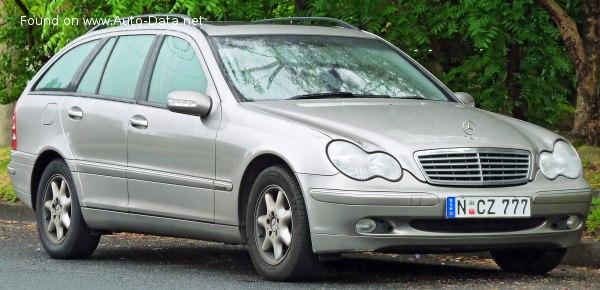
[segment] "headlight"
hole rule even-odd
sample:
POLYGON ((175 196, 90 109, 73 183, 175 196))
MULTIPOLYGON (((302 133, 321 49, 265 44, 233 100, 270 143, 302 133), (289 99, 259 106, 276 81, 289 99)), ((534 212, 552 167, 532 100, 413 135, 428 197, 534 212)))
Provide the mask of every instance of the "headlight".
POLYGON ((579 177, 581 173, 581 162, 577 153, 571 145, 564 141, 557 141, 552 152, 542 152, 540 155, 540 160, 539 164, 542 172, 548 179, 554 179, 561 175, 572 179, 579 177))
POLYGON ((354 179, 365 181, 377 177, 381 177, 388 180, 393 181, 399 180, 402 175, 402 167, 396 159, 387 153, 379 152, 368 153, 359 147, 349 142, 343 141, 332 141, 327 147, 327 155, 332 164, 342 173, 354 179))

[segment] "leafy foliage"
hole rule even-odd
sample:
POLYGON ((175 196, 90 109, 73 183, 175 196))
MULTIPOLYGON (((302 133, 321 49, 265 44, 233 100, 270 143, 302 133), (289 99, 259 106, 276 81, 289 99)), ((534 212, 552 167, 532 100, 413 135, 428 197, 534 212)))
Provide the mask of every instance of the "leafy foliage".
MULTIPOLYGON (((4 73, 19 68, 31 68, 29 72, 18 75, 28 80, 45 60, 76 37, 85 33, 89 28, 82 25, 64 25, 62 18, 110 18, 149 13, 182 13, 208 20, 225 21, 247 21, 271 17, 306 16, 323 16, 339 18, 370 32, 377 34, 401 48, 431 71, 454 91, 467 91, 474 95, 481 108, 510 115, 515 107, 527 106, 527 113, 522 118, 540 125, 555 128, 565 124, 574 111, 573 106, 574 84, 573 69, 565 52, 559 32, 548 15, 531 0, 468 0, 462 1, 440 0, 385 1, 375 0, 314 0, 310 1, 272 0, 147 0, 143 1, 121 0, 100 1, 96 0, 29 0, 24 2, 31 13, 30 17, 60 18, 58 25, 45 25, 35 28, 36 45, 33 53, 14 53, 23 49, 26 28, 18 24, 19 12, 12 4, 0 9, 11 10, 6 19, 7 24, 0 29, 0 43, 19 42, 11 45, 10 53, 2 53, 0 60, 4 73), (519 60, 516 69, 509 69, 509 47, 517 47, 519 60), (510 97, 510 86, 516 87, 517 97, 510 97), (2 35, 17 35, 14 40, 2 35), (33 65, 26 65, 28 56, 33 65), (509 83, 514 78, 515 84, 509 83)), ((26 81, 2 78, 0 85, 1 96, 16 96, 26 81), (11 89, 5 88, 11 83, 11 89)), ((567 1, 565 8, 571 13, 578 13, 581 1, 567 1)))
MULTIPOLYGON (((0 7, 0 104, 10 103, 16 100, 26 85, 28 80, 40 69, 46 59, 40 46, 33 46, 28 43, 27 30, 27 26, 16 25, 13 23, 18 23, 21 14, 16 5, 9 3, 4 3, 5 7, 0 7)), ((40 29, 36 29, 34 33, 39 33, 40 29)))
POLYGON ((592 202, 592 208, 586 222, 587 230, 587 232, 593 235, 598 239, 600 239, 600 198, 595 198, 592 202))
POLYGON ((526 102, 528 106, 527 120, 548 127, 554 127, 564 123, 565 117, 574 111, 569 99, 574 89, 573 69, 563 48, 559 33, 548 15, 529 0, 448 1, 440 0, 422 0, 391 2, 381 9, 381 1, 334 1, 318 0, 311 3, 312 14, 316 16, 330 16, 340 18, 382 36, 407 52, 445 82, 452 90, 472 92, 481 108, 510 115, 514 106, 523 105, 508 98, 507 77, 508 46, 512 44, 519 46, 520 64, 517 71, 511 72, 518 82, 521 102, 526 102))

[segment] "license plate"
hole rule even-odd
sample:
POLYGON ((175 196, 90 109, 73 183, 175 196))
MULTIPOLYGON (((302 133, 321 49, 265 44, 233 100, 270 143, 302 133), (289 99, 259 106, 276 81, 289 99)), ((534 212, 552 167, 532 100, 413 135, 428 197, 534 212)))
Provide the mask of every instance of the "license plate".
POLYGON ((473 218, 496 217, 530 217, 531 213, 531 203, 529 197, 447 197, 446 202, 446 218, 473 218))

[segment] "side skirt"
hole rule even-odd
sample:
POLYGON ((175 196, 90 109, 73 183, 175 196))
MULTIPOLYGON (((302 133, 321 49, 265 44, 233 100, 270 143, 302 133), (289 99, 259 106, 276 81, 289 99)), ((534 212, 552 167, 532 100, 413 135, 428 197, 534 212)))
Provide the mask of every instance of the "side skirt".
POLYGON ((107 210, 82 207, 81 209, 84 219, 89 227, 94 230, 108 231, 113 232, 129 232, 165 236, 194 239, 228 243, 235 244, 244 244, 238 226, 224 225, 163 217, 107 210))

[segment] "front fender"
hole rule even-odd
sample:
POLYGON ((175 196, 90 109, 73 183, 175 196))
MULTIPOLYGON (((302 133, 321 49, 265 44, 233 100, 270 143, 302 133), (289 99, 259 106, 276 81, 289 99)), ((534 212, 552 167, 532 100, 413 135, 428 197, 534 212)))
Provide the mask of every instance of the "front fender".
POLYGON ((216 139, 216 180, 232 184, 230 190, 215 190, 215 222, 234 225, 238 225, 238 197, 243 174, 250 163, 259 156, 265 154, 275 155, 284 160, 295 174, 336 175, 338 172, 329 161, 326 154, 326 146, 332 139, 328 136, 305 125, 247 107, 238 103, 223 103, 223 116, 216 139))

